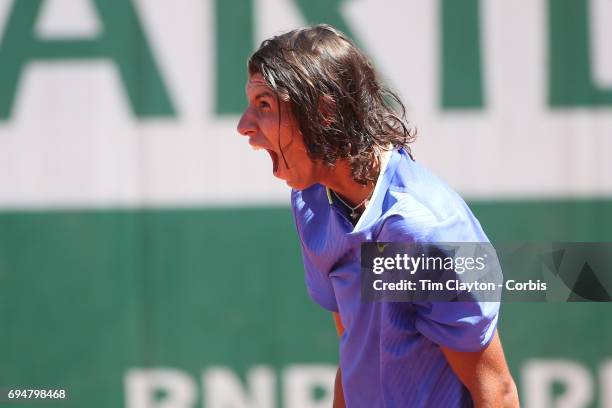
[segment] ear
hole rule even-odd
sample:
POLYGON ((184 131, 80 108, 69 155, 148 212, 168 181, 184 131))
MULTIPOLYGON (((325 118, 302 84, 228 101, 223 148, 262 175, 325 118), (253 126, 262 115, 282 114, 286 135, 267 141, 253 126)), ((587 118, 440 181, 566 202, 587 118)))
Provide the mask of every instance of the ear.
POLYGON ((333 122, 334 114, 336 108, 336 104, 333 98, 329 95, 324 95, 319 98, 318 107, 319 113, 323 119, 323 126, 329 126, 333 122))

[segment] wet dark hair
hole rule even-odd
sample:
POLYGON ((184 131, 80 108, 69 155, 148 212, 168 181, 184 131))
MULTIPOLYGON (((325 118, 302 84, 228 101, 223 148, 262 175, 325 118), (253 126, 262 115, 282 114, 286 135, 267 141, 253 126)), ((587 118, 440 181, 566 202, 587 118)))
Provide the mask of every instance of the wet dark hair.
POLYGON ((395 93, 382 84, 370 61, 346 35, 329 25, 319 25, 290 31, 263 41, 258 49, 248 60, 249 75, 260 73, 268 85, 281 97, 289 100, 292 113, 296 119, 310 157, 314 160, 320 160, 331 166, 338 160, 349 160, 354 180, 362 184, 374 182, 377 176, 376 159, 382 149, 406 147, 416 138, 416 131, 407 123, 404 105, 395 93))

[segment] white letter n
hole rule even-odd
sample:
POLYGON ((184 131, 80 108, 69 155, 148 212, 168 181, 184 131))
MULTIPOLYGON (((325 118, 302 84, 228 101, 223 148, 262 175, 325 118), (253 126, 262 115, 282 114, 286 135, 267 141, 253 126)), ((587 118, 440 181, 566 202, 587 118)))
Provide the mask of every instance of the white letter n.
POLYGON ((206 408, 275 408, 275 377, 273 372, 269 367, 260 366, 252 368, 248 371, 247 376, 248 391, 244 388, 236 374, 230 369, 223 367, 216 367, 206 370, 203 376, 203 384, 205 396, 204 400, 206 408))
POLYGON ((190 376, 182 371, 176 369, 162 368, 155 369, 133 369, 128 371, 124 378, 124 384, 126 395, 126 408, 191 408, 195 405, 196 391, 196 384, 190 376), (164 398, 156 398, 156 392, 164 392, 164 398))

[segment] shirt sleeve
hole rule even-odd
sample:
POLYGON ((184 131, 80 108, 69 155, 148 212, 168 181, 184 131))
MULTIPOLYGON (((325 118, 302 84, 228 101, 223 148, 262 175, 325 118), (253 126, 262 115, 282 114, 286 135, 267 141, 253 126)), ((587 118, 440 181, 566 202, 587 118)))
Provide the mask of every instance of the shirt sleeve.
MULTIPOLYGON (((499 309, 499 302, 481 302, 477 301, 447 302, 440 301, 434 302, 413 302, 415 310, 415 327, 423 335, 433 342, 441 346, 460 351, 478 351, 487 345, 493 337, 497 325, 499 309)), ((467 224, 462 217, 473 217, 472 213, 464 215, 458 215, 456 221, 448 220, 441 222, 437 221, 433 215, 418 217, 419 222, 415 224, 414 218, 397 215, 393 216, 386 220, 378 237, 378 242, 471 242, 486 242, 486 236, 477 231, 461 230, 458 234, 453 230, 461 226, 462 230, 467 224)), ((478 225, 475 219, 476 223, 468 222, 467 225, 478 225)))
POLYGON ((325 309, 334 312, 338 312, 338 308, 334 291, 333 286, 329 277, 321 268, 317 267, 315 260, 304 246, 301 229, 301 224, 296 211, 296 194, 292 193, 292 210, 300 244, 304 268, 306 289, 309 295, 316 303, 325 309))
POLYGON ((306 288, 309 295, 314 301, 322 307, 332 312, 339 312, 333 287, 329 277, 314 266, 308 254, 302 246, 302 251, 304 267, 306 288))
POLYGON ((421 302, 415 303, 416 313, 415 327, 422 334, 436 344, 460 351, 477 351, 485 347, 492 339, 497 325, 499 306, 498 302, 475 302, 421 302))

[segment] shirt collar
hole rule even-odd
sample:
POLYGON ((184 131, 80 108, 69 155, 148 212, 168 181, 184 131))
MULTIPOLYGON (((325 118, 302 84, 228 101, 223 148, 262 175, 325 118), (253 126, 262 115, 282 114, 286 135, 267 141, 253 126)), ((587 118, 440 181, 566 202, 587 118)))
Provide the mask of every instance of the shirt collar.
MULTIPOLYGON (((401 153, 397 150, 392 150, 388 152, 388 159, 383 161, 381 170, 378 177, 372 196, 365 209, 351 233, 356 233, 363 230, 367 230, 371 226, 372 222, 378 219, 382 213, 382 206, 384 199, 401 157, 401 153)), ((330 189, 326 187, 326 193, 329 204, 332 205, 333 201, 330 189)))
POLYGON ((385 178, 385 174, 390 160, 393 153, 393 150, 385 152, 381 162, 381 168, 373 191, 372 196, 354 228, 354 230, 359 230, 361 227, 364 221, 368 216, 376 199, 380 194, 380 190, 382 185, 385 178))

